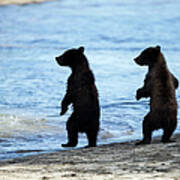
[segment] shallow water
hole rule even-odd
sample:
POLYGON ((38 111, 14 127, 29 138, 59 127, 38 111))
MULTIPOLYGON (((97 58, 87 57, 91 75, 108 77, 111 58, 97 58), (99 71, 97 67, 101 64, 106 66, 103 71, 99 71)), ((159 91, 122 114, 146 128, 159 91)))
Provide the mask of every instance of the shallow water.
MULTIPOLYGON (((65 94, 66 86, 66 81, 70 73, 68 68, 59 67, 54 60, 55 56, 60 54, 66 49, 74 47, 85 46, 85 52, 95 76, 100 98, 101 110, 101 129, 98 139, 98 144, 123 141, 141 138, 141 125, 143 117, 148 111, 148 98, 137 102, 135 98, 136 89, 142 86, 144 77, 148 68, 138 67, 132 60, 140 51, 146 47, 159 44, 166 58, 170 70, 179 78, 180 76, 180 64, 179 60, 180 54, 180 13, 179 15, 180 3, 178 0, 148 0, 141 2, 137 0, 108 0, 98 1, 62 0, 60 1, 48 2, 40 4, 33 4, 21 6, 12 5, 0 7, 0 159, 17 157, 32 154, 63 149, 60 144, 66 142, 66 136, 65 123, 68 117, 71 113, 71 109, 62 117, 59 116, 60 108, 60 102, 65 94)), ((85 135, 80 135, 78 147, 83 147, 87 142, 85 135)), ((178 88, 177 93, 178 103, 180 99, 178 88)), ((176 132, 180 132, 180 125, 178 125, 176 132)), ((159 130, 155 135, 162 133, 159 130)))

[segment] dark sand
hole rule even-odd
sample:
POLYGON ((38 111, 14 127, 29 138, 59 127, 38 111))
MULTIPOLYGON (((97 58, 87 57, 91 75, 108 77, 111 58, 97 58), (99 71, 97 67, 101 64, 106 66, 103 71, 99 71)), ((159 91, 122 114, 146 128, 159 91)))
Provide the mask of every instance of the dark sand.
POLYGON ((137 146, 134 145, 135 142, 118 143, 104 145, 94 148, 70 150, 31 156, 23 158, 8 160, 4 161, 0 161, 0 179, 5 180, 52 180, 67 179, 92 180, 97 179, 99 180, 104 179, 111 180, 118 179, 122 180, 127 179, 127 180, 132 179, 143 180, 147 179, 158 180, 180 180, 180 135, 176 135, 172 138, 177 142, 166 144, 161 144, 159 138, 153 141, 151 145, 137 146))

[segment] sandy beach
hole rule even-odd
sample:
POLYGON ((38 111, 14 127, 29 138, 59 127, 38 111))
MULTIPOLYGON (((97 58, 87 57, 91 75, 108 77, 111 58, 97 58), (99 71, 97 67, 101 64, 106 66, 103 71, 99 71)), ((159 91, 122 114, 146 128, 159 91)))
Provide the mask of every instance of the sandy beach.
POLYGON ((180 179, 180 135, 176 135, 172 138, 177 141, 175 143, 163 144, 159 142, 159 138, 153 141, 151 145, 141 146, 135 146, 134 142, 118 143, 103 145, 93 148, 71 150, 61 151, 53 153, 49 153, 22 158, 0 161, 0 179, 5 180, 48 180, 71 179, 77 179, 81 180, 92 179, 104 180, 117 179, 127 180, 132 179, 142 180, 146 179, 161 180, 159 179, 168 180, 176 180, 180 179))
POLYGON ((0 0, 0 5, 4 5, 15 4, 24 5, 22 4, 36 3, 40 3, 48 0, 0 0))

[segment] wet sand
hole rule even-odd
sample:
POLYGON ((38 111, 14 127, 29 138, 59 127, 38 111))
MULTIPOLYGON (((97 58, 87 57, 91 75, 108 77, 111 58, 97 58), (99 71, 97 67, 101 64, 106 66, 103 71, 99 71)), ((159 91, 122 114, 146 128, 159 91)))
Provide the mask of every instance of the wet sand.
POLYGON ((4 5, 15 4, 24 5, 22 4, 36 3, 40 3, 48 0, 0 0, 0 5, 4 5))
POLYGON ((17 180, 43 180, 76 179, 82 180, 95 179, 101 180, 103 179, 107 180, 114 179, 126 180, 133 179, 142 180, 146 179, 159 180, 161 179, 166 180, 176 180, 180 179, 180 135, 175 135, 173 139, 177 141, 175 143, 163 144, 159 142, 159 138, 153 141, 151 145, 139 146, 134 145, 135 142, 117 143, 103 145, 93 148, 71 150, 61 151, 53 153, 49 153, 22 158, 2 161, 0 161, 0 179, 17 180))

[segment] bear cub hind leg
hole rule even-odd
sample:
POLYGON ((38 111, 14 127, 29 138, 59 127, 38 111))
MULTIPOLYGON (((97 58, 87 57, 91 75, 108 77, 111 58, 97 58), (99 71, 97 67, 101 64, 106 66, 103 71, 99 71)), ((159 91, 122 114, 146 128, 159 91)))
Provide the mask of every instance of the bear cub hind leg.
POLYGON ((68 132, 68 143, 64 144, 62 144, 62 147, 75 147, 77 145, 78 141, 78 132, 74 131, 75 132, 69 131, 68 132))
POLYGON ((153 129, 151 127, 151 120, 149 112, 144 118, 143 123, 143 140, 139 142, 138 141, 135 145, 150 144, 152 136, 152 133, 153 129))
POLYGON ((75 124, 74 119, 73 115, 72 115, 67 122, 66 126, 68 137, 68 143, 66 144, 62 144, 62 147, 75 147, 77 145, 78 141, 78 131, 76 123, 75 124))
POLYGON ((96 144, 98 131, 92 132, 94 131, 90 131, 86 132, 88 140, 88 146, 86 146, 86 148, 91 147, 96 147, 96 144))
POLYGON ((164 131, 161 142, 166 143, 171 143, 176 141, 170 139, 171 136, 176 128, 176 125, 174 125, 170 128, 164 128, 164 131))

